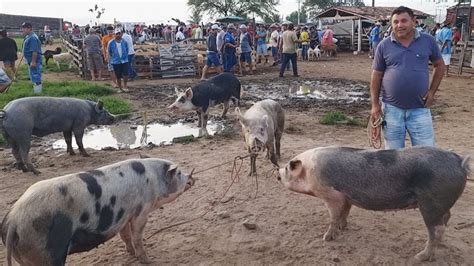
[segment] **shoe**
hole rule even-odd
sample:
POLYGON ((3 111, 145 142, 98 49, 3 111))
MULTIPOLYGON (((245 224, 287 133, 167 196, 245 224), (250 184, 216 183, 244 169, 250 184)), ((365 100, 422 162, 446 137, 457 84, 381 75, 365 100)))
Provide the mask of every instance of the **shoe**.
POLYGON ((293 75, 293 77, 300 77, 300 75, 293 75))

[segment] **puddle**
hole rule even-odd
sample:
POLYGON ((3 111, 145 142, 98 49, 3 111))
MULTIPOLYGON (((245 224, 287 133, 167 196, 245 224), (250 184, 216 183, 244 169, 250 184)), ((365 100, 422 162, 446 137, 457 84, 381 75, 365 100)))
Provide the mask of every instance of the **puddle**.
MULTIPOLYGON (((143 126, 137 126, 136 129, 132 129, 129 124, 117 124, 110 126, 102 127, 89 131, 84 134, 83 141, 84 147, 99 150, 108 147, 120 149, 128 148, 133 149, 141 146, 141 141, 143 130, 143 126)), ((157 145, 164 144, 172 144, 173 138, 191 135, 195 137, 200 137, 204 133, 195 124, 187 123, 179 123, 168 125, 160 124, 156 123, 147 125, 147 136, 145 144, 152 142, 157 145)), ((212 123, 208 122, 207 131, 209 135, 213 135, 218 132, 224 129, 224 125, 220 123, 212 123)), ((67 147, 64 139, 63 138, 52 141, 53 149, 66 149, 67 147)), ((73 148, 78 149, 73 136, 73 148)))
POLYGON ((245 88, 248 92, 248 95, 261 99, 285 100, 289 98, 304 99, 324 100, 325 101, 344 101, 348 103, 359 102, 367 102, 369 99, 369 87, 365 84, 350 81, 336 80, 308 80, 306 81, 295 81, 287 83, 275 81, 265 84, 257 84, 255 83, 246 85, 245 88))

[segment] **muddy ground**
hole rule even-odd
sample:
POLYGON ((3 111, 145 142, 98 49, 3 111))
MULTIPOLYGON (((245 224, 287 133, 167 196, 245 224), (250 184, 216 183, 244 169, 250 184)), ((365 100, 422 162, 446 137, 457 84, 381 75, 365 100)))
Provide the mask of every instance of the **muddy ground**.
MULTIPOLYGON (((244 162, 239 181, 233 185, 223 199, 224 203, 219 202, 225 190, 230 184, 231 164, 200 173, 196 185, 176 200, 151 214, 144 234, 146 250, 155 264, 225 265, 230 264, 327 264, 356 265, 380 264, 397 265, 414 263, 412 257, 424 247, 427 233, 418 210, 391 212, 371 212, 354 207, 350 214, 348 227, 335 241, 327 242, 321 240, 330 219, 322 200, 288 191, 272 176, 266 174, 272 165, 262 157, 258 158, 258 190, 254 179, 247 177, 248 161, 244 162), (174 227, 151 237, 154 232, 168 225, 198 217, 210 208, 206 215, 190 223, 174 227), (243 226, 244 221, 255 224, 257 229, 250 230, 243 226)), ((367 100, 352 102, 344 100, 331 101, 292 99, 283 95, 307 81, 325 81, 335 84, 361 86, 362 98, 367 97, 371 61, 365 56, 342 54, 334 60, 299 63, 300 77, 278 80, 276 69, 269 67, 259 69, 257 75, 242 77, 242 83, 248 92, 243 101, 244 109, 248 108, 263 89, 278 96, 286 111, 287 122, 282 141, 281 165, 303 150, 319 146, 338 145, 368 148, 365 127, 343 125, 329 126, 321 125, 318 120, 325 112, 340 110, 363 121, 370 111, 367 100), (260 89, 252 89, 254 84, 261 84, 260 89)), ((35 140, 30 154, 42 175, 36 176, 11 169, 13 158, 9 149, 0 150, 0 217, 4 216, 15 201, 30 185, 39 180, 90 169, 129 158, 137 158, 140 153, 172 160, 189 172, 193 167, 199 170, 222 162, 231 161, 235 156, 245 154, 237 120, 231 112, 228 121, 232 129, 225 134, 197 140, 191 143, 131 150, 104 151, 88 150, 93 157, 68 156, 61 150, 53 150, 45 144, 47 139, 35 140)), ((443 79, 433 111, 437 145, 464 155, 474 155, 473 79, 450 77, 443 79)), ((468 265, 474 262, 474 227, 455 229, 460 225, 474 222, 474 182, 468 181, 465 191, 452 210, 452 217, 442 245, 438 250, 434 265, 468 265)), ((184 88, 198 81, 194 79, 143 80, 131 82, 132 92, 122 95, 132 102, 134 111, 157 110, 150 118, 155 121, 171 123, 185 116, 190 122, 194 117, 169 114, 164 108, 173 101, 174 87, 184 88)), ((137 265, 137 260, 126 253, 125 246, 118 236, 88 252, 69 256, 67 262, 71 265, 112 264, 137 265)), ((49 79, 73 78, 68 74, 50 74, 49 79)), ((140 123, 140 117, 134 116, 123 123, 140 123)), ((5 248, 0 245, 0 261, 5 262, 5 248)), ((222 111, 219 106, 211 109, 214 118, 222 111)))

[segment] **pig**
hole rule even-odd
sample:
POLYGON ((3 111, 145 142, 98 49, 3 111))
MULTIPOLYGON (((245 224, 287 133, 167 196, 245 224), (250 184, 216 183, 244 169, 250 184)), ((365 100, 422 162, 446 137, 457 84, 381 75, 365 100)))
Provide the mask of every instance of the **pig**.
MULTIPOLYGON (((246 148, 249 153, 257 154, 266 150, 267 152, 267 156, 274 165, 278 166, 277 158, 280 158, 280 143, 284 128, 285 118, 284 110, 279 103, 273 100, 268 99, 257 102, 242 115, 238 106, 235 111, 242 127, 242 134, 244 138, 246 148)), ((249 175, 256 175, 256 156, 251 156, 250 168, 249 175)))
POLYGON ((13 155, 16 160, 15 165, 21 170, 26 172, 31 171, 38 175, 40 172, 34 168, 28 155, 29 152, 32 135, 40 137, 57 132, 63 132, 64 137, 67 144, 67 152, 71 155, 75 154, 72 147, 72 134, 74 134, 81 155, 85 156, 89 156, 85 150, 82 141, 85 127, 91 124, 104 125, 108 125, 114 123, 115 117, 106 111, 101 100, 96 103, 92 101, 73 98, 35 97, 27 97, 14 100, 8 103, 5 107, 0 118, 0 128, 2 129, 7 141, 11 146, 13 155))
POLYGON ((222 115, 222 118, 225 118, 229 107, 229 101, 232 100, 234 104, 240 105, 241 83, 232 73, 221 73, 221 74, 200 83, 188 89, 184 92, 180 92, 176 90, 177 96, 177 100, 167 108, 174 112, 181 112, 196 111, 198 116, 198 127, 205 129, 207 125, 208 115, 208 108, 223 102, 224 107, 222 115))
POLYGON ((278 178, 289 190, 322 198, 326 205, 330 216, 330 223, 328 231, 324 235, 324 240, 334 240, 340 229, 344 229, 347 224, 347 218, 352 205, 368 210, 381 211, 388 211, 419 208, 428 231, 428 240, 424 250, 418 253, 415 257, 418 261, 432 260, 435 254, 435 250, 441 239, 450 216, 450 210, 463 192, 470 171, 469 166, 469 156, 464 158, 454 153, 434 147, 420 146, 396 150, 383 150, 379 151, 359 149, 344 147, 327 147, 311 149, 296 156, 283 168, 279 170, 278 178))
POLYGON ((131 159, 119 162, 93 170, 58 177, 37 182, 30 187, 26 191, 16 202, 5 216, 1 225, 1 237, 7 251, 7 262, 10 266, 13 258, 22 265, 65 265, 67 255, 91 250, 119 233, 129 253, 143 263, 150 263, 143 244, 143 232, 150 212, 160 208, 163 204, 171 202, 195 183, 192 174, 186 175, 171 161, 155 158, 131 159))

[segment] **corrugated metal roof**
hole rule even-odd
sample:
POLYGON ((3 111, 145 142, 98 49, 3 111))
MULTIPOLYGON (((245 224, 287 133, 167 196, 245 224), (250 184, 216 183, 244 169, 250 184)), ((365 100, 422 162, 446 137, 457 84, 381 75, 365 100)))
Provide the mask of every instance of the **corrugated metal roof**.
MULTIPOLYGON (((377 20, 386 19, 390 18, 391 14, 397 7, 332 7, 318 14, 315 18, 334 17, 338 12, 341 17, 348 16, 356 16, 364 18, 375 21, 377 20)), ((425 18, 429 16, 429 14, 422 12, 418 10, 412 9, 414 13, 417 18, 425 18)))

